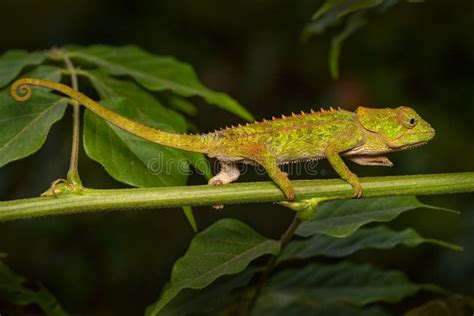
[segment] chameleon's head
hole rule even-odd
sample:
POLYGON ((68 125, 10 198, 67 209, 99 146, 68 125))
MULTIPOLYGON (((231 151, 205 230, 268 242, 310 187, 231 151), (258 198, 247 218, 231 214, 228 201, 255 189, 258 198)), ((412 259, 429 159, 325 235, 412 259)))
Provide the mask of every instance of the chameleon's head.
POLYGON ((435 136, 435 130, 411 108, 403 106, 394 109, 388 108, 376 109, 360 107, 356 110, 357 117, 361 125, 367 130, 376 133, 384 138, 384 142, 388 150, 401 150, 424 144, 435 136))

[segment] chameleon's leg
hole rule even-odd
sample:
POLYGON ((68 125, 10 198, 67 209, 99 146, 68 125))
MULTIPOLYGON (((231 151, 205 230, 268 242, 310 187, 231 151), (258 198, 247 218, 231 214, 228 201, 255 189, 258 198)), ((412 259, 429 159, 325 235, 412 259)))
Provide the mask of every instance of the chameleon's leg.
POLYGON ((295 199, 295 194, 293 186, 291 182, 288 177, 287 173, 281 171, 275 159, 271 155, 267 154, 262 157, 262 159, 257 161, 262 165, 272 180, 278 185, 285 195, 290 201, 295 199))
MULTIPOLYGON (((233 182, 233 181, 237 180, 240 175, 240 172, 236 164, 232 163, 227 163, 220 161, 220 169, 219 173, 210 179, 208 183, 210 185, 218 186, 233 182)), ((213 208, 218 209, 223 209, 225 205, 222 204, 218 205, 213 205, 213 208)))
POLYGON ((236 164, 232 163, 230 163, 220 162, 220 170, 218 174, 213 177, 209 180, 208 184, 213 185, 221 185, 225 184, 230 183, 238 179, 240 175, 240 172, 236 164))
POLYGON ((375 166, 385 166, 392 167, 393 163, 386 157, 381 155, 379 156, 364 156, 360 155, 362 156, 348 156, 347 158, 352 161, 360 165, 375 166))
POLYGON ((355 174, 351 172, 340 156, 339 151, 336 145, 329 145, 326 149, 325 153, 328 160, 331 165, 341 178, 349 183, 353 187, 354 191, 353 197, 360 198, 362 194, 361 186, 358 178, 355 174))

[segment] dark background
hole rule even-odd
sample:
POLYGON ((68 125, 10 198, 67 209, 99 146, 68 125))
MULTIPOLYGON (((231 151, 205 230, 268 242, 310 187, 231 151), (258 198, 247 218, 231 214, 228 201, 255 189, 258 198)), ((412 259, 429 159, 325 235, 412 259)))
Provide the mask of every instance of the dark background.
MULTIPOLYGON (((432 1, 421 4, 400 3, 381 15, 372 15, 368 23, 342 45, 341 78, 335 81, 328 77, 327 56, 330 39, 337 32, 332 30, 305 43, 300 40, 301 31, 321 2, 316 0, 200 1, 101 1, 87 0, 65 1, 3 0, 0 4, 0 52, 16 48, 34 50, 71 43, 86 45, 96 43, 115 45, 136 44, 156 54, 172 55, 193 65, 204 83, 215 90, 225 91, 246 106, 258 119, 329 105, 354 109, 357 105, 380 106, 411 105, 437 130, 437 135, 428 145, 409 152, 394 153, 390 157, 396 165, 390 169, 349 165, 360 176, 470 171, 474 169, 473 121, 474 113, 474 1, 432 1)), ((150 211, 120 212, 53 217, 0 224, 0 252, 8 252, 7 264, 33 282, 40 281, 56 295, 68 311, 83 315, 141 315, 146 306, 156 300, 175 260, 184 253, 193 234, 180 209, 162 209, 150 211)), ((462 254, 427 245, 414 249, 402 248, 387 252, 384 256, 368 251, 356 256, 356 260, 370 260, 376 264, 405 270, 411 279, 418 282, 436 282, 456 292, 474 295, 474 198, 467 195, 421 197, 422 201, 463 211, 460 216, 425 210, 412 211, 401 216, 391 224, 398 228, 412 226, 424 235, 458 242, 466 249, 462 254)), ((52 180, 65 176, 68 165, 70 134, 70 114, 54 126, 44 147, 35 155, 0 169, 0 200, 36 196, 46 189, 52 180)), ((239 218, 269 237, 278 237, 289 223, 292 213, 282 207, 267 204, 257 205, 228 206, 221 212, 207 207, 195 208, 195 214, 201 230, 223 216, 239 218)), ((238 118, 198 100, 200 113, 193 121, 203 132, 242 121, 238 118)), ((86 187, 119 187, 98 164, 81 154, 80 171, 86 187)), ((267 180, 266 176, 244 176, 241 181, 267 180)), ((336 176, 323 161, 320 168, 330 170, 326 177, 336 176)), ((193 176, 190 183, 204 183, 205 179, 193 176)))

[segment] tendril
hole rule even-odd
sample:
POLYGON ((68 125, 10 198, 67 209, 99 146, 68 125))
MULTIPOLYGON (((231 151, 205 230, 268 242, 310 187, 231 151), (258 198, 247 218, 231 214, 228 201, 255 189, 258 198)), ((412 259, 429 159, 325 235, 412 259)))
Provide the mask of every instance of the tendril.
POLYGON ((11 87, 11 88, 10 92, 13 99, 19 102, 23 102, 27 100, 31 97, 32 93, 32 89, 30 84, 26 83, 24 83, 20 80, 17 80, 11 87))

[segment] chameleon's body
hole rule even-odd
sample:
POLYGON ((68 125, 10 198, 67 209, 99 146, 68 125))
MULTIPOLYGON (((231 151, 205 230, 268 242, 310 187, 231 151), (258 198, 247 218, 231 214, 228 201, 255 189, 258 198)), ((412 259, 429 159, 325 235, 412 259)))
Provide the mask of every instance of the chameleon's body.
POLYGON ((360 107, 354 112, 339 109, 299 114, 235 127, 227 128, 206 134, 192 135, 176 134, 163 131, 143 125, 112 112, 86 96, 65 85, 45 80, 25 78, 17 81, 12 85, 12 96, 19 101, 24 101, 31 96, 31 85, 46 87, 64 93, 104 119, 125 130, 144 139, 167 146, 194 152, 200 152, 216 158, 221 162, 221 171, 208 182, 213 185, 218 185, 233 182, 240 176, 236 163, 249 163, 263 166, 271 178, 282 190, 290 201, 296 198, 293 187, 286 173, 280 170, 279 165, 291 162, 327 158, 337 173, 353 186, 355 198, 361 196, 361 187, 357 176, 348 169, 341 157, 345 157, 361 165, 393 166, 391 162, 383 154, 390 152, 411 148, 426 143, 435 135, 434 129, 411 108, 406 107, 375 109, 360 107))

